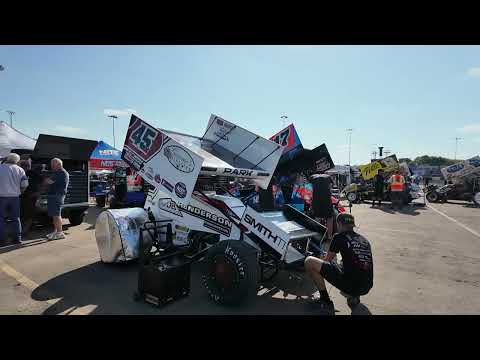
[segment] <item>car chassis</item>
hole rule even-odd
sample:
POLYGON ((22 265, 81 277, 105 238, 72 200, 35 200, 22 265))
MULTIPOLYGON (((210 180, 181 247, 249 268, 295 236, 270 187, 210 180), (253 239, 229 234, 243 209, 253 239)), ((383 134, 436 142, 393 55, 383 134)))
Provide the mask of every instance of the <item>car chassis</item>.
MULTIPOLYGON (((122 158, 156 189, 149 191, 144 208, 148 218, 138 229, 138 255, 141 267, 172 257, 182 256, 192 262, 202 260, 202 279, 211 299, 218 303, 227 304, 239 303, 258 291, 260 284, 273 278, 281 269, 302 270, 306 256, 323 254, 322 243, 326 233, 326 227, 288 204, 280 211, 273 209, 273 199, 269 184, 283 150, 281 146, 237 126, 213 114, 202 138, 154 128, 132 114, 122 158), (248 179, 260 187, 260 208, 254 208, 245 204, 245 199, 236 198, 223 186, 225 178, 248 179), (141 126, 151 131, 151 143, 161 143, 153 156, 138 159, 138 149, 132 149, 132 136, 141 126), (180 226, 189 228, 187 236, 178 236, 180 226), (221 190, 225 195, 218 195, 216 190, 221 190), (167 167, 166 159, 173 166, 167 167), (256 144, 252 152, 248 150, 256 144), (159 135, 163 138, 157 141, 159 135)), ((135 298, 143 300, 147 296, 139 279, 139 288, 135 298)), ((103 260, 101 245, 97 236, 100 254, 103 260)))

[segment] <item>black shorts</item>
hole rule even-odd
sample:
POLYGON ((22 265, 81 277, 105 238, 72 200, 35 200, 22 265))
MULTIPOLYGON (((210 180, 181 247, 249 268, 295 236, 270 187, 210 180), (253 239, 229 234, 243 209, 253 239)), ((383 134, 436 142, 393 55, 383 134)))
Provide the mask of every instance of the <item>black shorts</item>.
POLYGON ((338 266, 330 263, 323 263, 320 272, 323 278, 336 288, 345 293, 352 296, 361 296, 367 294, 370 290, 372 286, 365 286, 361 284, 352 281, 352 280, 345 277, 344 274, 338 266))

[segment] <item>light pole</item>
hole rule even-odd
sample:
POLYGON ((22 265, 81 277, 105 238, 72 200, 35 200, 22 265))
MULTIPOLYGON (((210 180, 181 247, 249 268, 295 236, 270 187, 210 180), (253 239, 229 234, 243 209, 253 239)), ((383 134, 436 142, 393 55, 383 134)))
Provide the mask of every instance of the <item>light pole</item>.
POLYGON ((462 138, 456 137, 455 140, 455 151, 454 160, 456 160, 458 145, 458 141, 461 140, 462 140, 462 138))
POLYGON ((351 136, 353 129, 351 128, 345 130, 349 133, 349 139, 348 156, 348 160, 349 178, 349 185, 351 181, 351 176, 350 172, 351 166, 351 136))
POLYGON ((288 120, 288 116, 284 115, 282 116, 281 117, 282 121, 283 119, 283 127, 285 127, 285 122, 287 118, 288 120))
POLYGON ((13 116, 15 113, 15 112, 10 110, 6 110, 7 114, 8 113, 10 117, 10 127, 13 127, 13 119, 12 121, 13 116))
POLYGON ((112 118, 113 135, 113 142, 114 148, 116 148, 115 139, 115 130, 114 123, 116 118, 117 120, 118 116, 114 115, 109 115, 108 117, 112 118))

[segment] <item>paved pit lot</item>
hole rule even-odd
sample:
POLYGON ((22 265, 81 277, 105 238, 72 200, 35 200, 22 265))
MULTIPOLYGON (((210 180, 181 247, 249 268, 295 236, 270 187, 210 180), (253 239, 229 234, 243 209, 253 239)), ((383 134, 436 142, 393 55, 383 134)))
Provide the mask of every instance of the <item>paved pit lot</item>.
MULTIPOLYGON (((8 246, 0 249, 0 314, 180 314, 185 315, 230 314, 287 315, 314 314, 306 304, 306 298, 317 291, 307 279, 301 283, 283 273, 264 287, 251 302, 236 308, 221 307, 208 300, 200 280, 198 265, 193 267, 191 280, 192 288, 190 296, 161 309, 132 301, 132 295, 136 288, 137 268, 136 263, 107 265, 100 263, 94 235, 94 225, 99 209, 92 207, 84 224, 71 228, 66 220, 67 239, 49 242, 41 238, 50 229, 37 229, 24 246, 8 246)), ((425 207, 411 207, 393 213, 386 204, 381 209, 371 208, 369 204, 355 205, 352 210, 359 226, 358 231, 367 236, 373 246, 374 260, 374 287, 368 295, 362 298, 362 305, 353 311, 357 314, 480 314, 480 209, 463 202, 441 204, 430 204, 425 207)), ((328 286, 338 315, 350 315, 351 311, 337 290, 328 286)))

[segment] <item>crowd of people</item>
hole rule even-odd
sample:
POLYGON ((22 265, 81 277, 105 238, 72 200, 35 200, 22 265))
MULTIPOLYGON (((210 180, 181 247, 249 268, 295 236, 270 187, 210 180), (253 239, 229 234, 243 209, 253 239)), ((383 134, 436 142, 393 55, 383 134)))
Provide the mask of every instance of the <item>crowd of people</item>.
POLYGON ((48 214, 53 220, 54 231, 46 236, 49 240, 64 239, 65 235, 62 229, 61 209, 66 197, 69 180, 69 174, 63 167, 62 159, 53 158, 50 163, 50 169, 48 173, 45 165, 37 165, 32 168, 31 158, 21 158, 17 153, 10 153, 0 165, 0 247, 7 244, 7 236, 10 231, 13 244, 21 244, 23 238, 31 229, 34 223, 37 211, 37 201, 43 192, 47 192, 47 202, 48 214))

